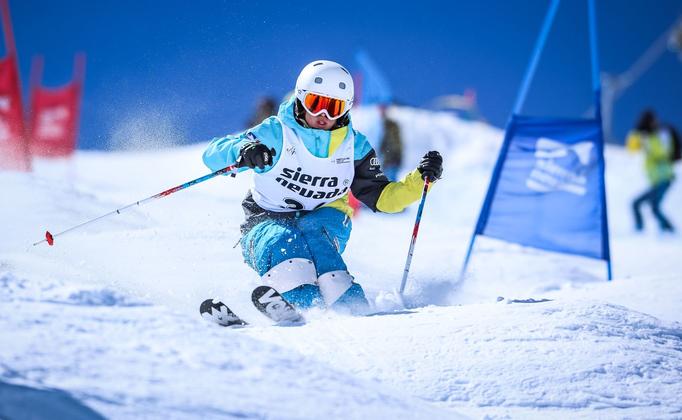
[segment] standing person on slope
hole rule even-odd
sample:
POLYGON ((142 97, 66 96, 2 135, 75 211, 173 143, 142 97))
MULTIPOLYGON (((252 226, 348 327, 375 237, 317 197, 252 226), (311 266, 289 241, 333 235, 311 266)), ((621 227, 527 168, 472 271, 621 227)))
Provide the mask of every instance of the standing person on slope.
POLYGON ((627 141, 627 149, 634 152, 643 149, 645 153, 645 168, 650 187, 633 201, 632 208, 635 220, 635 227, 637 231, 643 231, 644 223, 640 208, 645 202, 651 206, 652 212, 657 220, 661 231, 668 232, 674 232, 674 228, 670 221, 661 211, 661 204, 675 177, 673 165, 675 144, 677 133, 673 128, 661 125, 652 110, 645 110, 641 115, 635 129, 629 133, 627 141))
POLYGON ((426 176, 435 181, 442 175, 442 158, 436 150, 426 153, 417 168, 398 182, 390 182, 381 171, 376 154, 364 135, 353 129, 349 112, 354 102, 354 89, 352 77, 344 67, 332 61, 319 60, 306 65, 298 77, 294 95, 280 106, 278 114, 241 134, 214 139, 204 153, 203 160, 210 169, 217 170, 238 161, 242 171, 251 168, 255 172, 253 184, 242 204, 246 219, 241 226, 241 244, 245 262, 261 276, 263 283, 277 289, 287 301, 302 309, 317 306, 363 313, 369 309, 362 287, 349 272, 341 255, 350 236, 352 210, 348 203, 349 191, 372 210, 390 213, 399 212, 420 198, 426 176))

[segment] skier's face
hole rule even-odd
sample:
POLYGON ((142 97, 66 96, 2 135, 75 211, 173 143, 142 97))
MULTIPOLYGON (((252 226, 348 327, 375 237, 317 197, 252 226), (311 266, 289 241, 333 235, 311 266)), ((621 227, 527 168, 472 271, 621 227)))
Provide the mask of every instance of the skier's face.
POLYGON ((327 130, 331 130, 334 125, 335 120, 328 119, 324 113, 317 116, 314 116, 307 112, 306 111, 305 118, 306 123, 312 128, 327 130))

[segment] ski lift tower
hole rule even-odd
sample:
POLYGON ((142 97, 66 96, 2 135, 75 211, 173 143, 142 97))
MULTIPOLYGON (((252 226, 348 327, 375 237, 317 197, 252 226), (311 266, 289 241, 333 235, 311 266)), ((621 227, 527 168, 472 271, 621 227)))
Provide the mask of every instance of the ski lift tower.
POLYGON ((680 15, 672 25, 658 37, 650 47, 632 64, 630 68, 621 74, 615 75, 603 72, 601 76, 602 86, 602 112, 604 136, 607 141, 613 142, 612 125, 612 119, 614 102, 633 84, 665 53, 666 49, 677 53, 682 62, 682 15, 680 15))

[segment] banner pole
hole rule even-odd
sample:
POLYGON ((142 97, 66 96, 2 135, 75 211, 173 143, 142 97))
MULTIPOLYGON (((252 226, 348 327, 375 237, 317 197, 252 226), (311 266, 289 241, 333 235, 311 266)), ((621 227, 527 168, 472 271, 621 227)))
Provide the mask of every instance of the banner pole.
POLYGON ((77 91, 75 101, 76 100, 71 143, 73 146, 73 150, 75 150, 77 146, 80 124, 82 108, 82 98, 84 94, 84 83, 86 67, 86 54, 81 52, 76 54, 74 64, 74 70, 72 83, 75 83, 77 91))
POLYGON ((506 126, 504 139, 498 156, 483 204, 462 265, 459 276, 459 283, 463 280, 468 266, 475 241, 477 235, 483 233, 488 217, 493 196, 497 187, 499 176, 501 172, 505 156, 508 150, 514 125, 515 117, 519 115, 525 101, 528 91, 536 70, 539 60, 541 54, 558 9, 561 0, 553 0, 547 12, 530 61, 516 99, 514 107, 506 126))
POLYGON ((540 57, 550 31, 560 3, 560 0, 552 0, 545 18, 527 69, 512 112, 517 115, 520 114, 533 78, 539 62, 540 57))
POLYGON ((75 55, 74 62, 74 67, 73 74, 72 78, 74 82, 80 83, 82 84, 84 80, 86 65, 86 55, 84 52, 80 52, 75 55))
POLYGON ((44 59, 42 55, 36 55, 32 57, 29 81, 28 106, 26 123, 27 143, 29 150, 32 148, 34 127, 34 119, 35 95, 41 83, 44 69, 44 59))
POLYGON ((7 50, 7 56, 14 55, 16 51, 15 42, 11 20, 8 0, 0 0, 0 6, 2 9, 2 16, 4 37, 7 50))
POLYGON ((612 281, 612 268, 610 252, 608 221, 605 182, 604 138, 601 108, 601 88, 600 67, 598 49, 598 36, 597 31, 596 8, 594 0, 588 0, 588 12, 592 74, 592 78, 595 106, 595 118, 599 124, 598 152, 599 154, 599 170, 602 181, 600 185, 600 196, 602 204, 602 213, 601 217, 602 231, 602 258, 607 262, 607 280, 612 281))
POLYGON ((514 122, 515 120, 514 115, 512 115, 506 126, 504 139, 493 170, 490 181, 478 219, 468 247, 464 262, 460 270, 459 280, 460 282, 464 279, 475 241, 477 235, 482 234, 487 223, 492 202, 498 183, 505 157, 507 153, 515 126, 514 122))

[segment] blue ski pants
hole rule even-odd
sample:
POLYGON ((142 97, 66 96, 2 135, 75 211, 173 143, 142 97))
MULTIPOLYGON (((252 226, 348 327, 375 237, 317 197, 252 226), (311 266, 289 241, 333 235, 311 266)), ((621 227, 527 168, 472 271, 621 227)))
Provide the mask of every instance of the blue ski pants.
POLYGON ((633 201, 632 207, 635 219, 635 226, 637 230, 642 230, 644 226, 644 223, 640 208, 646 202, 650 204, 653 213, 659 224, 660 229, 666 231, 673 231, 674 229, 670 221, 665 216, 660 209, 660 205, 671 184, 671 181, 664 181, 654 185, 633 201))
POLYGON ((255 270, 261 276, 278 264, 288 259, 295 258, 303 258, 313 261, 317 271, 318 276, 335 270, 348 270, 341 256, 351 233, 352 225, 350 218, 340 211, 330 207, 322 207, 298 217, 269 219, 254 226, 241 240, 242 250, 245 262, 255 270))

